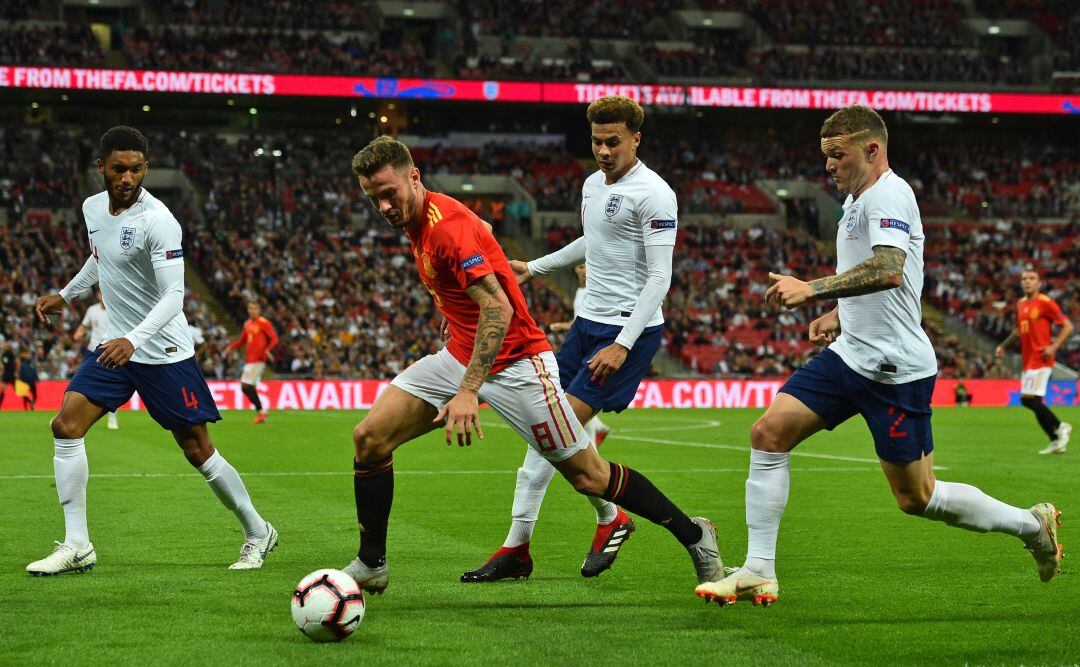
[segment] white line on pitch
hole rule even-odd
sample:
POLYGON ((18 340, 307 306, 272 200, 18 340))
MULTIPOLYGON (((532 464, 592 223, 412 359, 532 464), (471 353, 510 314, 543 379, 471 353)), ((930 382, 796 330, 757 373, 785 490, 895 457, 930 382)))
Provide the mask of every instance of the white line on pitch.
MULTIPOLYGON (((395 470, 394 475, 436 476, 441 475, 505 475, 516 474, 516 468, 505 470, 395 470)), ((259 471, 241 473, 241 477, 311 477, 334 476, 352 476, 352 471, 259 471)), ((103 479, 201 477, 196 473, 95 473, 88 477, 103 479)), ((732 468, 640 469, 647 474, 705 473, 746 473, 746 467, 732 468)), ((879 468, 843 467, 823 467, 819 468, 794 468, 799 472, 877 472, 879 468)), ((55 477, 50 474, 25 474, 21 475, 0 475, 0 480, 51 480, 55 477)))
MULTIPOLYGON (((626 440, 657 444, 664 444, 687 447, 747 452, 751 449, 747 446, 739 446, 711 443, 642 437, 623 434, 624 429, 620 429, 608 437, 613 440, 626 440)), ((791 452, 792 457, 799 457, 852 462, 857 463, 868 463, 879 464, 878 459, 855 457, 800 451, 796 450, 791 452)), ((509 426, 502 424, 492 424, 499 428, 510 428, 509 426)), ((949 470, 943 466, 934 466, 934 470, 949 470)), ((709 426, 702 425, 694 428, 695 430, 709 428, 709 426)))

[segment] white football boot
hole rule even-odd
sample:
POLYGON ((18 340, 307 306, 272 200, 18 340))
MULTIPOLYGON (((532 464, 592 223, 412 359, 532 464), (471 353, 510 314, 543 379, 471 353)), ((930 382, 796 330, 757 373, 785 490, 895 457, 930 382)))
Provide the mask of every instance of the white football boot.
POLYGON ((717 579, 722 575, 724 570, 717 543, 717 532, 714 524, 706 518, 700 517, 694 517, 690 519, 702 529, 702 538, 696 543, 686 547, 692 559, 699 584, 717 579))
POLYGON ((1050 442, 1048 446, 1038 453, 1044 455, 1048 454, 1063 453, 1065 452, 1071 435, 1072 425, 1065 422, 1061 422, 1055 432, 1055 438, 1050 442))
POLYGON ((266 523, 267 533, 264 538, 256 540, 246 540, 242 546, 239 560, 228 567, 232 570, 240 570, 261 569, 266 556, 278 545, 278 533, 271 524, 266 523))
POLYGON ((83 549, 78 549, 60 542, 55 542, 54 550, 49 556, 31 563, 26 567, 26 571, 33 576, 49 576, 68 572, 83 573, 91 571, 96 563, 96 553, 92 543, 83 549))
POLYGON ((716 602, 721 605, 731 605, 740 600, 747 601, 752 601, 754 605, 768 606, 776 602, 778 598, 779 587, 776 579, 763 577, 743 568, 738 568, 733 570, 725 577, 719 581, 702 583, 695 590, 695 594, 709 602, 716 602))
POLYGON ((389 568, 387 562, 378 568, 372 568, 365 564, 358 556, 351 563, 341 569, 349 575, 367 592, 378 594, 382 594, 388 586, 389 580, 389 568))
POLYGON ((1039 533, 1026 547, 1032 554, 1036 562, 1040 579, 1044 582, 1049 582, 1059 572, 1062 558, 1062 547, 1057 540, 1057 528, 1060 524, 1061 513, 1050 503, 1040 503, 1029 509, 1039 522, 1041 526, 1039 533))

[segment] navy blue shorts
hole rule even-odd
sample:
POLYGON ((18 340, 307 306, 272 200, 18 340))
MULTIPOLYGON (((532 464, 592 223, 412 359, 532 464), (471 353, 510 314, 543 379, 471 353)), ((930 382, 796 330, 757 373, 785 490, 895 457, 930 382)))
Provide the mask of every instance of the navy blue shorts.
POLYGON ((86 356, 66 389, 81 393, 93 403, 111 412, 128 402, 136 390, 152 418, 167 431, 184 430, 198 424, 220 421, 221 417, 198 364, 193 357, 179 362, 157 365, 129 362, 120 368, 110 369, 97 363, 100 352, 95 350, 86 356))
POLYGON ((916 461, 933 451, 930 404, 936 380, 935 376, 897 385, 875 382, 855 372, 833 351, 825 349, 804 366, 798 369, 779 390, 797 398, 825 421, 829 431, 856 414, 862 414, 873 436, 878 457, 888 462, 901 463, 916 461))
POLYGON ((662 342, 663 324, 644 329, 618 371, 600 382, 591 382, 592 373, 587 364, 588 360, 602 349, 612 344, 622 330, 621 326, 598 323, 578 317, 574 320, 562 346, 556 355, 563 390, 596 410, 621 412, 632 402, 639 386, 662 342))

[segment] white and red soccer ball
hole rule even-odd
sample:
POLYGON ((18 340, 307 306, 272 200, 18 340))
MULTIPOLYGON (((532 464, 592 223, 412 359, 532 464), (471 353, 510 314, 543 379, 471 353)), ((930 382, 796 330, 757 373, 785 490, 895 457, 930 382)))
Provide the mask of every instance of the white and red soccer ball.
POLYGON ((334 642, 343 640, 353 633, 360 624, 365 614, 365 602, 363 592, 355 580, 343 571, 332 569, 320 569, 304 577, 297 585, 292 596, 291 608, 293 619, 302 633, 316 642, 334 642))

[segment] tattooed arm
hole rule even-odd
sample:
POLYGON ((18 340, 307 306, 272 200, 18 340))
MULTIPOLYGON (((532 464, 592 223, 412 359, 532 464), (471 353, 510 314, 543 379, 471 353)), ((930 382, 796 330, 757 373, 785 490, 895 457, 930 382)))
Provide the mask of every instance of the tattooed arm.
POLYGON ((474 347, 465 375, 460 386, 461 390, 477 393, 488 375, 500 349, 513 313, 511 305, 493 273, 478 280, 465 289, 467 293, 478 305, 480 311, 476 332, 474 347))
POLYGON ((471 446, 473 429, 482 440, 483 434, 478 415, 478 393, 491 370, 500 349, 513 313, 512 306, 493 273, 476 280, 466 288, 466 292, 479 306, 479 314, 473 351, 457 394, 441 409, 435 419, 435 423, 445 420, 444 430, 448 446, 455 437, 459 446, 471 446))
POLYGON ((903 280, 903 268, 907 253, 902 249, 891 246, 878 245, 873 248, 874 256, 840 274, 805 282, 794 277, 770 273, 769 278, 773 283, 766 292, 766 302, 791 308, 813 301, 861 295, 899 287, 903 280))

